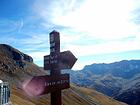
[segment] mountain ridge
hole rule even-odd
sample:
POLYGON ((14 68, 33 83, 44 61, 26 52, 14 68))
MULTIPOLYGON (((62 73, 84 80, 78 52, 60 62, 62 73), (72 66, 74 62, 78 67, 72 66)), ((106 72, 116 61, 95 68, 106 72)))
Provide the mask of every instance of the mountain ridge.
POLYGON ((98 64, 93 64, 85 66, 82 71, 71 71, 71 75, 72 75, 71 79, 72 83, 74 83, 78 85, 78 86, 82 86, 94 89, 102 93, 124 102, 125 102, 131 105, 139 105, 140 103, 139 98, 138 98, 140 94, 139 90, 140 86, 140 60, 121 60, 123 61, 106 64, 104 63, 98 64), (132 97, 133 100, 129 101, 132 97), (128 100, 124 99, 126 98, 130 99, 128 100), (134 93, 130 95, 129 95, 130 93, 134 93))

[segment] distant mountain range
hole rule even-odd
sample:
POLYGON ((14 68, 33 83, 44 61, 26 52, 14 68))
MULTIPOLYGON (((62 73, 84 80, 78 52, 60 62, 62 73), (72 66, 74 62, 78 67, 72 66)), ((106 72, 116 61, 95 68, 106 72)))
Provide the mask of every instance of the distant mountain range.
POLYGON ((111 63, 109 64, 101 63, 103 64, 94 64, 85 66, 83 70, 77 71, 71 71, 71 82, 79 86, 89 87, 114 98, 115 99, 125 102, 131 105, 140 105, 140 60, 123 60, 123 61, 111 63))
MULTIPOLYGON (((8 81, 10 83, 11 89, 11 95, 10 99, 12 103, 12 105, 50 105, 50 94, 48 94, 38 97, 31 97, 27 95, 27 94, 22 88, 23 81, 27 79, 29 77, 43 75, 47 75, 47 73, 39 67, 33 63, 33 61, 32 57, 28 55, 23 53, 16 49, 8 45, 4 44, 0 44, 0 79, 4 81, 8 81)), ((71 84, 71 88, 62 91, 62 101, 63 105, 126 105, 125 103, 117 101, 114 99, 96 91, 95 90, 77 86, 71 84)))

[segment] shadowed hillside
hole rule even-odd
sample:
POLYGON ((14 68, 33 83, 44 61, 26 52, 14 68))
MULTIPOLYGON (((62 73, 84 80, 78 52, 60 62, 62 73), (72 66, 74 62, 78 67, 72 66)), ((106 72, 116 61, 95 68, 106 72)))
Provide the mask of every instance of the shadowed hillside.
MULTIPOLYGON (((4 80, 2 81, 7 81, 10 83, 11 89, 11 97, 10 99, 12 103, 12 105, 50 105, 50 96, 49 94, 39 97, 31 97, 26 94, 22 89, 22 87, 23 81, 30 77, 37 75, 46 75, 46 73, 33 63, 33 61, 32 57, 29 56, 7 45, 3 44, 1 44, 0 47, 0 79, 4 80)), ((71 85, 71 88, 66 90, 63 90, 62 99, 63 105, 126 105, 126 104, 119 102, 111 98, 104 95, 93 90, 81 87, 76 87, 78 86, 71 85)))

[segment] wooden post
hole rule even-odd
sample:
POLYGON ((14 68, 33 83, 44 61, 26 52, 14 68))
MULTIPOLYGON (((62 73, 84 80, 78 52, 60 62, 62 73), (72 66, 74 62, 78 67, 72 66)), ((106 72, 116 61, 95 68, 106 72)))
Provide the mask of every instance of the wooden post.
MULTIPOLYGON (((50 33, 50 53, 51 59, 50 60, 51 64, 51 68, 50 75, 52 76, 56 76, 54 75, 59 76, 60 76, 61 72, 59 66, 59 58, 58 57, 60 53, 60 36, 58 32, 54 31, 50 33)), ((61 94, 61 90, 58 90, 54 92, 51 92, 51 105, 62 105, 61 94)))

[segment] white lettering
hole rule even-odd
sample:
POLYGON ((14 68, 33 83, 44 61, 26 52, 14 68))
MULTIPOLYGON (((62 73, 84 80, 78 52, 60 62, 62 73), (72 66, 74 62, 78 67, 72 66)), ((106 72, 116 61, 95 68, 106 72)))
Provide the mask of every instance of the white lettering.
POLYGON ((55 48, 51 48, 50 51, 51 52, 55 52, 55 48))
POLYGON ((67 83, 69 83, 68 80, 62 80, 58 81, 54 81, 50 82, 45 82, 45 86, 50 86, 61 85, 67 83))
POLYGON ((54 56, 50 56, 50 59, 54 59, 54 56))
POLYGON ((54 47, 55 45, 55 43, 51 43, 50 46, 50 47, 54 47))
POLYGON ((52 64, 55 62, 52 60, 49 62, 52 64))
POLYGON ((53 42, 54 40, 54 35, 52 33, 50 36, 50 42, 53 42))
POLYGON ((53 59, 49 62, 52 64, 56 64, 58 61, 54 59, 53 59))

